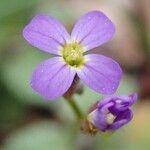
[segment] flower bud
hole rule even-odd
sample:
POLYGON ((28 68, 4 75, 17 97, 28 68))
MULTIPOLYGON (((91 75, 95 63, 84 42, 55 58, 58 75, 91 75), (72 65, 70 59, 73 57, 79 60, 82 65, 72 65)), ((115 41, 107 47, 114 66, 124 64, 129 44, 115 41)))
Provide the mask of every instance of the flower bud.
POLYGON ((129 96, 114 96, 108 97, 99 102, 94 110, 88 115, 87 120, 91 123, 99 130, 103 132, 110 131, 114 131, 120 128, 129 122, 133 118, 133 114, 131 109, 130 108, 134 103, 137 99, 137 94, 135 93, 129 96))

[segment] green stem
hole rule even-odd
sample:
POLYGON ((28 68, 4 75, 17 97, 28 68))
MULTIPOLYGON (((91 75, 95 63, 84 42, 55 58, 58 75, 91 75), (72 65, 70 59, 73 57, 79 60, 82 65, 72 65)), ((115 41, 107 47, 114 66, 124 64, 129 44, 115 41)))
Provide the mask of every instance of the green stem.
POLYGON ((66 98, 65 98, 68 103, 73 110, 76 116, 79 121, 83 118, 83 114, 78 106, 75 101, 73 97, 68 97, 66 98))

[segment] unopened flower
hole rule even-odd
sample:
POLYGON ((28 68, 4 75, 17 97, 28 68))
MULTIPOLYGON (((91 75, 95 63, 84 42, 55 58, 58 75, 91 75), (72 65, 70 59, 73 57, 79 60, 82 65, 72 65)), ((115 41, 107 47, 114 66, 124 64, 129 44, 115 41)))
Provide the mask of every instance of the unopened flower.
POLYGON ((80 79, 92 89, 103 94, 110 94, 115 92, 119 84, 121 78, 122 72, 119 64, 112 59, 101 55, 95 54, 84 54, 88 51, 103 44, 111 39, 115 31, 115 28, 113 24, 102 12, 98 11, 92 11, 83 16, 79 20, 75 25, 70 36, 63 25, 58 21, 52 17, 42 14, 35 16, 28 25, 24 28, 23 33, 24 38, 32 45, 44 51, 56 55, 53 58, 46 60, 36 68, 34 72, 32 77, 31 84, 32 88, 36 91, 41 95, 48 99, 55 99, 61 96, 68 90, 71 85, 76 74, 77 74, 80 79))
POLYGON ((96 107, 88 116, 88 121, 92 123, 97 129, 103 132, 108 131, 114 131, 120 128, 126 124, 132 119, 133 115, 133 114, 130 108, 134 103, 137 99, 137 94, 135 93, 129 96, 115 96, 109 97, 99 102, 96 107))

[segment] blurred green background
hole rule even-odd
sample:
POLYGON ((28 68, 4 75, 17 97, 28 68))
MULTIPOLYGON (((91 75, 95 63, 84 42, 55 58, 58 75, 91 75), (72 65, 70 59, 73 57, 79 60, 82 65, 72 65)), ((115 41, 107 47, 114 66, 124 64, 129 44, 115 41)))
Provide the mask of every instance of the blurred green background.
MULTIPOLYGON (((5 150, 121 150, 150 150, 150 115, 150 43, 150 17, 149 0, 65 0, 0 0, 0 149, 5 150), (121 64, 124 72, 124 77, 118 89, 117 94, 129 94, 137 90, 139 94, 139 100, 134 109, 134 118, 131 123, 111 136, 112 137, 104 137, 99 134, 94 137, 82 134, 76 126, 74 117, 72 111, 65 101, 61 98, 60 100, 47 102, 42 99, 37 93, 34 93, 30 87, 29 82, 33 69, 44 59, 52 57, 48 54, 40 51, 30 46, 22 37, 22 30, 34 15, 41 12, 54 16, 63 22, 69 31, 71 31, 73 25, 80 16, 91 10, 101 10, 113 21, 116 26, 116 33, 113 39, 109 42, 94 50, 96 53, 100 53, 113 58, 121 64)), ((102 97, 98 94, 86 87, 83 87, 84 93, 76 95, 77 102, 86 113, 88 107, 102 97)))

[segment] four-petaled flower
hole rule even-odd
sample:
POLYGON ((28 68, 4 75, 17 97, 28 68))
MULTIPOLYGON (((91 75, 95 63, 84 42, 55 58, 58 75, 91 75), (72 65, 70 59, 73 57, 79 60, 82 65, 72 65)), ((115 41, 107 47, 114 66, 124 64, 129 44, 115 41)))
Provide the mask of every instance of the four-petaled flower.
POLYGON ((97 129, 103 132, 108 131, 114 131, 118 129, 126 124, 132 119, 133 115, 131 109, 128 107, 131 107, 137 99, 137 94, 135 93, 129 96, 112 96, 105 99, 99 102, 96 107, 94 111, 91 112, 88 116, 88 121, 92 123, 97 129))
POLYGON ((113 24, 102 12, 98 11, 92 11, 83 16, 79 20, 75 25, 70 36, 63 25, 58 21, 52 17, 42 14, 35 16, 29 24, 24 28, 23 33, 24 38, 32 45, 44 51, 55 55, 55 57, 44 61, 44 62, 37 67, 33 73, 31 84, 32 88, 47 99, 53 100, 61 96, 68 90, 72 83, 76 74, 87 85, 94 90, 103 94, 110 94, 115 92, 119 84, 122 74, 119 64, 112 59, 101 55, 95 54, 84 54, 89 50, 99 46, 111 39, 115 31, 115 28, 113 24))

